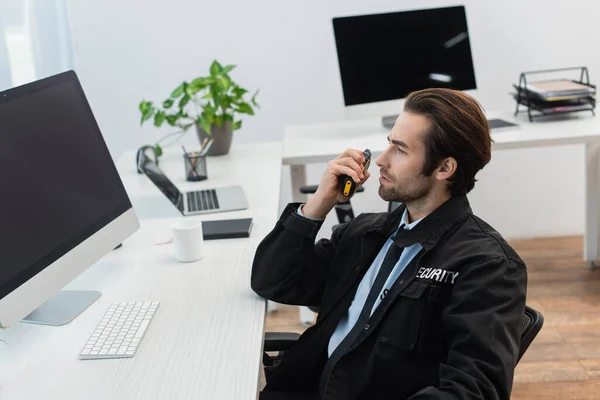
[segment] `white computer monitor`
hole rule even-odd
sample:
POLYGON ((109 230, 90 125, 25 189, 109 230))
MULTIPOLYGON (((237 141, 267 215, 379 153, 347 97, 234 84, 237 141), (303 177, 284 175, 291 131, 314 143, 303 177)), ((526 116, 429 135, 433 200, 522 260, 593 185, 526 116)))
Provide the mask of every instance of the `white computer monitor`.
POLYGON ((435 87, 450 88, 472 92, 477 88, 470 44, 465 6, 446 7, 377 14, 339 17, 332 20, 345 107, 345 116, 349 119, 379 117, 399 114, 403 107, 404 99, 412 91, 435 87))
POLYGON ((77 77, 73 70, 6 91, 0 93, 0 219, 0 323, 7 327, 26 317, 27 322, 57 325, 67 323, 99 297, 100 293, 83 291, 60 291, 72 280, 119 245, 139 228, 139 223, 77 77))

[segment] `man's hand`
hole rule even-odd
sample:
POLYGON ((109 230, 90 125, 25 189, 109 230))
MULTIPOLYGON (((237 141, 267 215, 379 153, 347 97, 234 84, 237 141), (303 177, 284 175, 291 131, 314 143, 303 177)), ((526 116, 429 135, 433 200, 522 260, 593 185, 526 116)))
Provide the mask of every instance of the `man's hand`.
POLYGON ((302 210, 303 214, 309 217, 320 219, 324 219, 325 217, 337 203, 346 201, 348 198, 341 193, 340 180, 342 175, 347 175, 351 178, 358 184, 357 189, 370 177, 370 172, 361 172, 364 159, 362 151, 354 149, 347 149, 335 159, 329 162, 326 170, 320 182, 317 190, 314 196, 312 196, 302 210))

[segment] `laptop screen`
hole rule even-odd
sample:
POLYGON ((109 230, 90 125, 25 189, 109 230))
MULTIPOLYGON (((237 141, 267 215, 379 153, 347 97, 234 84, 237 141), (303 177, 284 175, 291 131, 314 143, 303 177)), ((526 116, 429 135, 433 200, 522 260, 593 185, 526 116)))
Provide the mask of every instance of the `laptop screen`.
POLYGON ((155 162, 148 160, 142 164, 141 169, 144 173, 161 191, 182 213, 184 211, 183 198, 182 194, 177 188, 162 171, 155 162))

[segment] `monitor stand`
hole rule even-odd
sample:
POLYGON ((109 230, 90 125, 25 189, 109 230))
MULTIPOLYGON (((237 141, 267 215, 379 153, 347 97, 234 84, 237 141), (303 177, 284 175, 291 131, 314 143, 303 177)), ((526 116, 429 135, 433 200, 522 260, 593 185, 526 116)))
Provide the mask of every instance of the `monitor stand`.
POLYGON ((70 322, 101 296, 101 292, 97 291, 84 291, 62 290, 55 296, 47 301, 27 316, 21 322, 45 325, 56 326, 64 325, 70 322))
POLYGON ((395 124, 396 120, 398 117, 398 115, 389 115, 387 116, 383 116, 381 120, 383 127, 387 128, 388 129, 392 129, 395 124))

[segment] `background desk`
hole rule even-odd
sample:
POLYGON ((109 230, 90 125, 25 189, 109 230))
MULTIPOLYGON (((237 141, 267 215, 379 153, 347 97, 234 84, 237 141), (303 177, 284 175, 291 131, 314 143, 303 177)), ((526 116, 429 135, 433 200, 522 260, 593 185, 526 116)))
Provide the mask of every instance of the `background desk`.
MULTIPOLYGON (((520 124, 516 129, 492 131, 494 141, 493 150, 576 144, 584 144, 586 148, 585 170, 586 174, 585 207, 584 260, 592 262, 600 257, 600 165, 598 159, 598 151, 600 143, 600 120, 589 115, 575 116, 559 121, 546 121, 540 120, 530 123, 524 114, 516 118, 510 113, 489 113, 487 118, 499 118, 520 124)), ((383 127, 379 119, 358 121, 290 126, 286 128, 284 136, 282 163, 290 166, 293 200, 302 202, 306 201, 306 196, 299 193, 299 188, 306 183, 306 164, 330 161, 346 148, 371 149, 374 159, 384 151, 388 144, 386 140, 389 130, 383 127)), ((548 165, 556 165, 551 160, 548 165)))
MULTIPOLYGON (((56 399, 65 400, 95 399, 112 400, 186 399, 231 400, 256 399, 261 366, 265 308, 265 301, 250 290, 250 269, 256 245, 274 226, 277 218, 280 180, 281 144, 266 143, 252 145, 234 145, 230 155, 208 159, 209 180, 198 183, 185 182, 182 156, 178 149, 160 159, 161 167, 180 189, 205 188, 238 183, 243 186, 249 205, 247 210, 195 217, 205 219, 253 217, 254 225, 250 238, 206 241, 204 259, 193 263, 179 263, 174 259, 172 245, 155 245, 169 240, 172 218, 144 219, 138 232, 124 242, 123 247, 110 253, 71 283, 68 288, 100 290, 103 296, 67 326, 59 327, 18 324, 0 334, 7 344, 0 343, 0 398, 8 400, 56 399), (78 361, 79 353, 111 302, 122 301, 160 301, 160 306, 135 357, 130 359, 78 361)), ((158 191, 145 176, 136 174, 133 152, 119 159, 118 167, 129 194, 133 197, 158 195, 158 191)))

